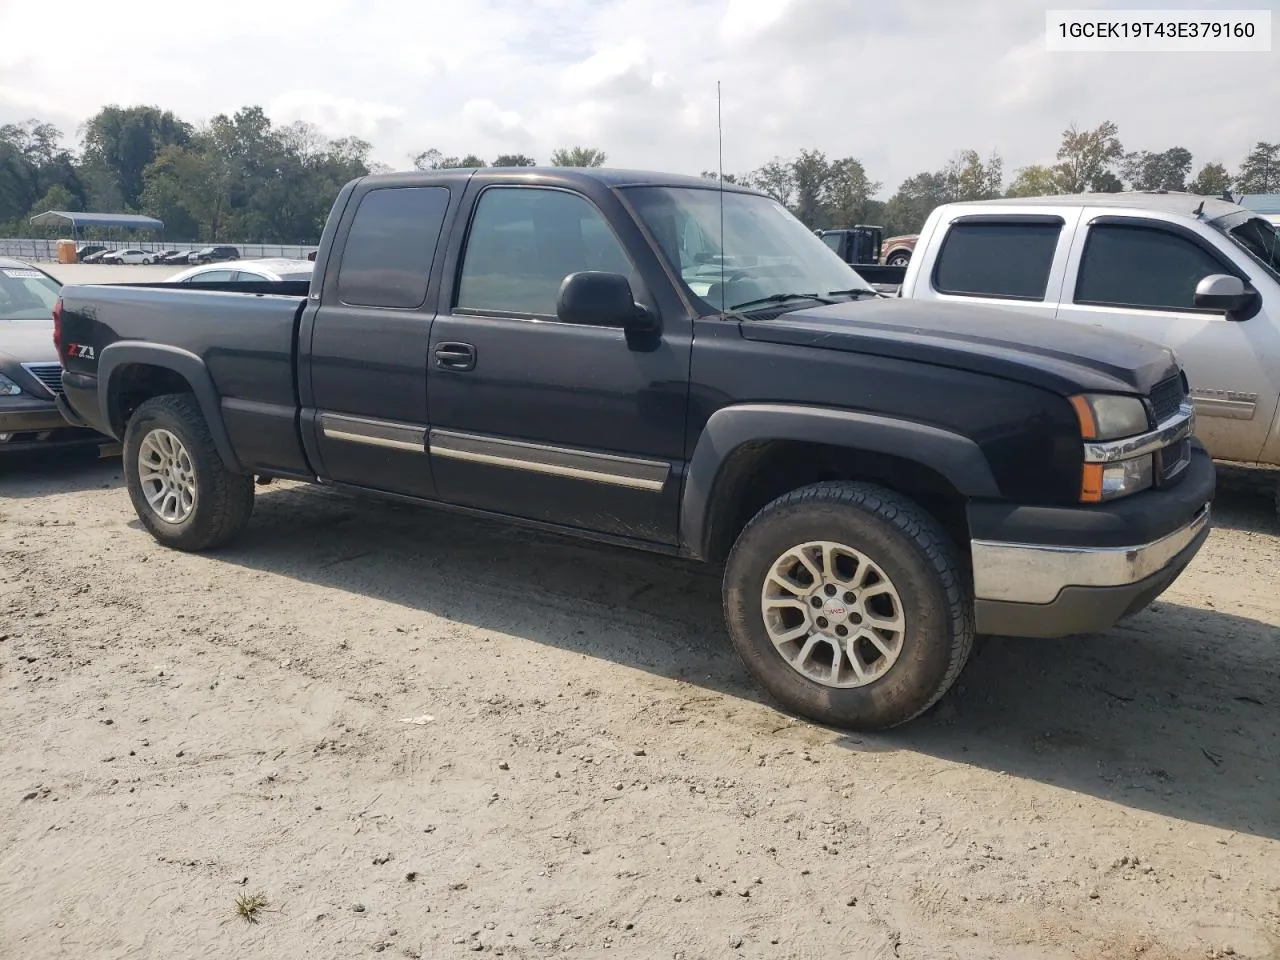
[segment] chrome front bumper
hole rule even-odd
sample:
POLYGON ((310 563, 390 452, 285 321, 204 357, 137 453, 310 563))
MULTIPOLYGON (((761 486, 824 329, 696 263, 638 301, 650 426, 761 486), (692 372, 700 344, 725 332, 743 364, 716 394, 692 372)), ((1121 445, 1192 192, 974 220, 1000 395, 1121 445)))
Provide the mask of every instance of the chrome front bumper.
POLYGON ((1143 545, 1122 547, 1073 547, 999 542, 976 540, 971 542, 976 599, 1032 604, 1051 604, 1066 587, 1114 587, 1131 585, 1159 573, 1199 537, 1209 526, 1210 509, 1207 503, 1187 525, 1160 539, 1143 545))
POLYGON ((972 546, 975 593, 974 609, 977 630, 981 634, 1049 638, 1101 631, 1150 605, 1177 578, 1196 555, 1210 531, 1210 509, 1206 503, 1184 526, 1153 542, 1129 547, 1059 546, 974 540, 972 546))

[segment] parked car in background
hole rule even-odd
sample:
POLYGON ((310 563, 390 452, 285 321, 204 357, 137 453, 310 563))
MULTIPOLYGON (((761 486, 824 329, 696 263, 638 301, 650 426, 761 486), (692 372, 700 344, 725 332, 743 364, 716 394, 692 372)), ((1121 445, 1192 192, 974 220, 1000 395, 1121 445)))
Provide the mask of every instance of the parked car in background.
POLYGON ((885 239, 881 247, 880 262, 886 265, 898 267, 906 267, 911 260, 919 235, 914 234, 896 236, 885 239))
POLYGON ((85 262, 87 258, 97 254, 108 252, 108 248, 104 245, 100 244, 81 244, 76 249, 76 258, 78 262, 85 262))
POLYGON ((104 257, 114 252, 114 250, 107 248, 102 248, 87 255, 82 258, 81 262, 88 263, 98 263, 103 262, 104 257))
POLYGON ((1280 230, 1256 211, 1219 199, 1183 193, 1120 193, 1011 199, 949 204, 936 209, 927 221, 900 293, 906 298, 985 304, 1016 308, 1025 313, 1129 333, 1172 347, 1184 364, 1198 416, 1196 434, 1215 459, 1280 468, 1280 230))
POLYGON ((158 254, 155 262, 163 264, 168 264, 172 265, 189 263, 189 257, 192 251, 188 250, 175 250, 171 251, 165 251, 162 256, 158 254))
POLYGON ((153 260, 153 254, 136 248, 126 248, 105 253, 101 258, 100 263, 120 265, 125 264, 151 264, 153 260))
POLYGON ((52 276, 31 264, 0 257, 0 455, 22 449, 45 449, 77 445, 110 443, 109 439, 92 430, 70 425, 56 407, 56 397, 62 394, 61 369, 52 336, 53 330, 52 312, 62 285, 52 276))
POLYGON ((233 246, 208 246, 192 252, 188 256, 188 262, 192 264, 203 264, 226 261, 237 260, 241 258, 238 249, 233 246))
POLYGON ((167 282, 176 283, 278 282, 283 281, 310 280, 315 264, 309 261, 280 258, 254 260, 240 260, 194 267, 169 278, 167 282))
POLYGON ((816 235, 844 261, 852 266, 864 280, 872 284, 878 292, 888 295, 895 295, 904 278, 907 267, 882 264, 877 261, 881 248, 880 237, 882 230, 879 226, 859 225, 852 228, 815 231, 816 235))

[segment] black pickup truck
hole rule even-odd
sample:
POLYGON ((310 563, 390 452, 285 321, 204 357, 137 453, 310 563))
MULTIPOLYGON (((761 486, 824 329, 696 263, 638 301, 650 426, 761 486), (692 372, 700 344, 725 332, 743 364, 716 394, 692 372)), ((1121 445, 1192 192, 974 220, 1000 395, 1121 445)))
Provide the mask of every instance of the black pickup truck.
POLYGON ((144 284, 66 286, 55 315, 67 415, 123 440, 128 491, 140 520, 160 543, 188 551, 224 545, 249 523, 257 477, 321 482, 723 565, 723 604, 731 638, 751 672, 784 707, 825 724, 864 729, 900 725, 930 708, 957 678, 977 633, 1048 637, 1102 629, 1151 603, 1187 565, 1208 535, 1214 468, 1195 440, 1186 381, 1171 351, 1139 339, 983 307, 886 299, 772 198, 695 178, 604 170, 490 169, 368 176, 344 186, 326 223, 311 283, 196 289, 144 284))

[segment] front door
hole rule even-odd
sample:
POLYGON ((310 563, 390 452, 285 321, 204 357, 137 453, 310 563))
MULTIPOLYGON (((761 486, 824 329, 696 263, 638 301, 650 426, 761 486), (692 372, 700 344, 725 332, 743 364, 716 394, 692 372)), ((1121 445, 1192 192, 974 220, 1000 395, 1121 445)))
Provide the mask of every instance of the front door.
POLYGON ((1187 373, 1197 410, 1196 434, 1214 458, 1251 462, 1260 457, 1280 396, 1280 330, 1266 312, 1277 308, 1274 303, 1263 303, 1261 312, 1246 320, 1230 320, 1221 312, 1195 308, 1194 288, 1202 278, 1216 273, 1243 276, 1239 268, 1201 236, 1153 221, 1100 215, 1077 234, 1066 276, 1077 278, 1074 288, 1064 288, 1057 316, 1064 319, 1100 325, 1166 345, 1174 350, 1187 373))
POLYGON ((555 524, 661 543, 675 543, 676 537, 692 327, 688 317, 663 316, 661 335, 636 337, 615 326, 563 323, 556 316, 556 295, 565 276, 588 269, 628 275, 637 301, 647 303, 645 281, 597 206, 578 192, 536 186, 478 185, 465 248, 459 252, 452 297, 444 297, 432 328, 428 382, 431 461, 441 500, 555 524))
POLYGON ((318 469, 326 479, 408 495, 432 498, 434 491, 426 448, 428 344, 434 311, 428 291, 436 249, 450 201, 450 187, 379 187, 351 197, 354 214, 335 238, 333 257, 324 274, 324 288, 310 328, 309 375, 311 409, 303 408, 321 461, 318 469))

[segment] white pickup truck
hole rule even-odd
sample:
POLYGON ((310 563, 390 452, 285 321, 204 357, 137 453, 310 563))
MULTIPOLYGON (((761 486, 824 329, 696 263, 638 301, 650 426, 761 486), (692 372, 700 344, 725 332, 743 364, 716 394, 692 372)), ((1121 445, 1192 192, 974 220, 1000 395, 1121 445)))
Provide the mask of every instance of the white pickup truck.
POLYGON ((1222 200, 1181 193, 1123 193, 1078 195, 955 203, 936 208, 925 223, 899 292, 902 297, 984 303, 1127 332, 1172 347, 1185 367, 1198 413, 1196 433, 1215 459, 1280 468, 1280 229, 1252 210, 1222 200))

